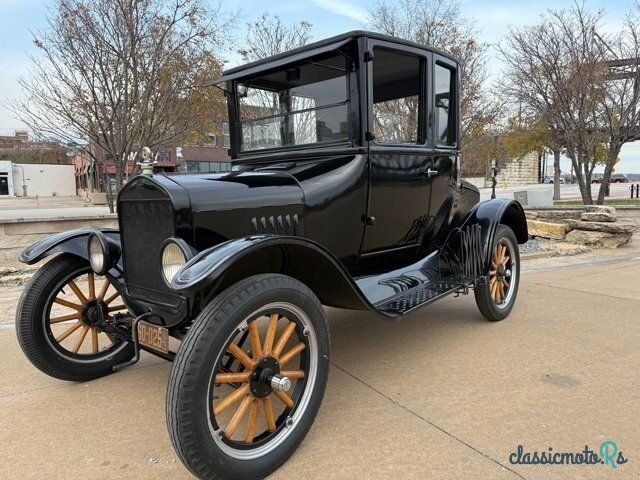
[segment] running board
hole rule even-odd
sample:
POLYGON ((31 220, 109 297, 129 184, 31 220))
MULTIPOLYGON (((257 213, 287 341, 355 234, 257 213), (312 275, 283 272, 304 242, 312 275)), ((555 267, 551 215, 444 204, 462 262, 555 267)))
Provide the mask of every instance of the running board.
POLYGON ((440 281, 427 283, 401 293, 389 299, 374 305, 378 310, 392 316, 403 315, 413 310, 428 304, 442 297, 460 290, 466 290, 469 286, 469 281, 462 276, 452 276, 440 281))

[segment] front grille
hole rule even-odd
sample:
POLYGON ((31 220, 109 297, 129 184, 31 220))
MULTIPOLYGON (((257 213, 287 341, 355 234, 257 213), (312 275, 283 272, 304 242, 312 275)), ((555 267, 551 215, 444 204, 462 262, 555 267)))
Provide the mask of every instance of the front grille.
POLYGON ((167 198, 121 200, 119 204, 119 211, 122 245, 124 260, 125 278, 129 292, 134 295, 148 295, 147 290, 153 290, 157 292, 170 292, 162 277, 160 262, 160 255, 162 243, 168 238, 175 235, 173 219, 173 207, 171 201, 167 198))

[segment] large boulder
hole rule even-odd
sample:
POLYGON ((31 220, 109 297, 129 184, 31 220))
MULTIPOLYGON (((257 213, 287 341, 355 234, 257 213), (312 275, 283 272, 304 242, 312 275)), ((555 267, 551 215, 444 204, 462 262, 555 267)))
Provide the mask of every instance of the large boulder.
POLYGON ((606 213, 610 214, 614 216, 616 215, 616 212, 615 207, 602 205, 586 205, 585 208, 585 212, 602 213, 606 213))
POLYGON ((581 220, 585 221, 594 222, 616 222, 616 211, 614 207, 601 205, 586 205, 585 208, 585 212, 581 214, 581 220))
POLYGON ((544 222, 536 220, 528 220, 527 221, 529 235, 536 237, 559 240, 563 240, 571 228, 567 223, 558 223, 544 222))
POLYGON ((566 241, 572 243, 602 248, 616 248, 631 241, 632 233, 616 233, 596 231, 578 230, 574 229, 566 235, 566 241))
POLYGON ((581 220, 588 222, 616 222, 616 215, 606 212, 586 212, 581 214, 581 220))
POLYGON ((640 228, 640 224, 616 222, 591 222, 585 221, 567 220, 567 223, 575 230, 596 231, 614 233, 633 233, 640 228))
POLYGON ((582 210, 539 210, 538 212, 537 219, 540 220, 556 222, 562 223, 569 219, 573 219, 578 220, 581 218, 582 210))

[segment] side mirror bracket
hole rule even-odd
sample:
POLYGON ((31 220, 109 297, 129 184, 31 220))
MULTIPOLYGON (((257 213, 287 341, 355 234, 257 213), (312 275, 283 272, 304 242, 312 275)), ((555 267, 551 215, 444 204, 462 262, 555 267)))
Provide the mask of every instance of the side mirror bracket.
POLYGON ((367 63, 373 61, 374 57, 374 53, 372 49, 369 49, 364 52, 364 62, 367 63))

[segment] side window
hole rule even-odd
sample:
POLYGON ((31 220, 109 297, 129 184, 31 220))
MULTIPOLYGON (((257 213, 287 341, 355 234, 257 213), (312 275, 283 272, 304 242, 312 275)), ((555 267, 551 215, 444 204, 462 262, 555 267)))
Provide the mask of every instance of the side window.
POLYGON ((435 113, 435 121, 436 145, 454 146, 456 142, 455 123, 455 113, 456 109, 455 100, 455 71, 440 64, 436 63, 434 71, 435 95, 434 103, 435 113))
POLYGON ((421 93, 421 61, 419 57, 374 47, 373 68, 373 110, 372 114, 373 132, 377 143, 404 143, 415 144, 421 142, 419 131, 420 106, 422 102, 421 93))

